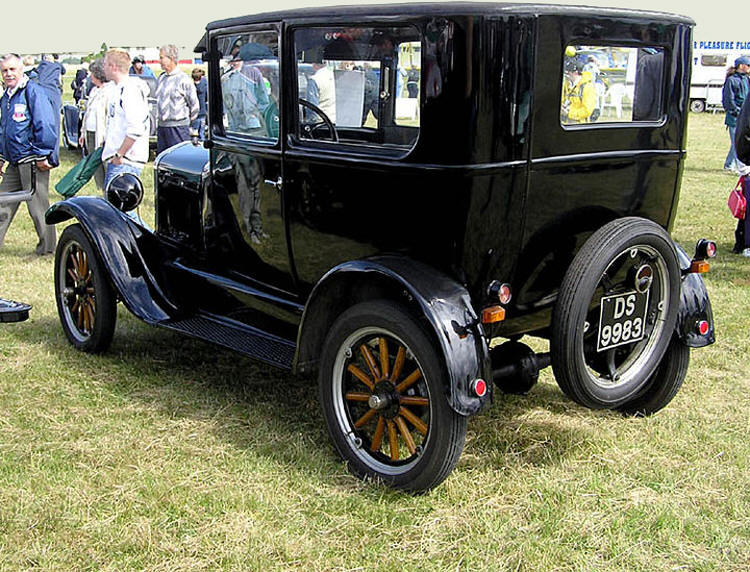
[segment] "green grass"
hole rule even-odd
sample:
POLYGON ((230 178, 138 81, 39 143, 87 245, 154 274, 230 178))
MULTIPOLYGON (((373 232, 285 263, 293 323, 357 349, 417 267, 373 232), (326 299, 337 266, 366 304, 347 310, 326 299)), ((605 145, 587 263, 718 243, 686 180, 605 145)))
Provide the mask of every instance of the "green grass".
MULTIPOLYGON (((258 569, 341 570, 750 570, 750 452, 747 310, 750 306, 750 261, 730 254, 734 225, 724 202, 734 179, 720 171, 728 141, 719 114, 690 117, 689 155, 674 236, 687 246, 703 235, 717 239, 721 253, 706 278, 715 311, 718 343, 694 352, 686 384, 669 407, 648 420, 583 409, 563 396, 547 369, 528 397, 499 396, 487 412, 470 420, 466 449, 455 471, 442 486, 423 496, 409 496, 354 479, 332 452, 317 405, 315 385, 228 352, 142 324, 121 308, 114 342, 107 354, 92 357, 73 350, 63 337, 53 300, 52 258, 32 255, 37 236, 22 206, 0 252, 0 295, 34 304, 29 322, 0 325, 0 570, 171 570, 258 569)), ((64 166, 52 172, 55 181, 75 162, 75 154, 63 152, 64 166)), ((148 192, 145 212, 153 219, 153 192, 148 192)), ((146 171, 146 189, 153 189, 151 166, 146 171)), ((82 193, 96 194, 91 183, 82 193)))

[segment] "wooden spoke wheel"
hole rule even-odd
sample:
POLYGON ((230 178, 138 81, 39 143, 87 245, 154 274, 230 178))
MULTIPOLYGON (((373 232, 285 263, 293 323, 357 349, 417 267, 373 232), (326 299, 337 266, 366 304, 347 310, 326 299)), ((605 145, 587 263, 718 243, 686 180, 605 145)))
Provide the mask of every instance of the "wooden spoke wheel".
POLYGON ((66 228, 61 237, 57 247, 55 263, 55 284, 58 311, 63 328, 67 338, 77 349, 93 353, 102 351, 108 347, 113 335, 116 317, 116 301, 114 292, 108 278, 104 272, 91 242, 79 225, 75 224, 66 228))
POLYGON ((324 349, 320 382, 321 401, 330 434, 340 453, 349 463, 350 470, 358 476, 380 479, 397 488, 419 491, 434 487, 447 476, 457 461, 464 444, 466 419, 451 410, 444 395, 443 370, 432 343, 411 317, 394 304, 379 301, 358 305, 343 314, 331 330, 324 349))

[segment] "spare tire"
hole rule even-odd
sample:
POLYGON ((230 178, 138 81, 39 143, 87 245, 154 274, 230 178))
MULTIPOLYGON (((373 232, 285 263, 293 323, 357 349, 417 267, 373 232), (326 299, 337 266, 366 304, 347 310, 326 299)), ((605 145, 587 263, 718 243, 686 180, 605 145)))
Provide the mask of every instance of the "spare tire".
POLYGON ((553 313, 550 346, 552 366, 557 383, 566 394, 581 405, 596 409, 620 407, 639 395, 658 367, 668 347, 677 320, 681 275, 674 245, 668 233, 654 222, 639 217, 629 217, 612 221, 597 231, 585 242, 565 274, 553 313))

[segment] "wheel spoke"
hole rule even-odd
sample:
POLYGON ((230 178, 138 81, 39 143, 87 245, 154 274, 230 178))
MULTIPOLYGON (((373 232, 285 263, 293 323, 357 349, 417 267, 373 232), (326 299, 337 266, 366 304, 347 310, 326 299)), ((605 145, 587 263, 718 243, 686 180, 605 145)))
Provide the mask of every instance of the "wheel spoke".
POLYGON ((399 411, 399 414, 411 423, 422 435, 426 436, 428 429, 427 425, 417 416, 407 408, 402 406, 399 411))
POLYGON ((393 461, 399 460, 399 454, 398 439, 396 427, 392 420, 388 420, 387 423, 388 434, 390 447, 391 459, 393 461))
POLYGON ((75 250, 71 250, 70 255, 70 260, 71 260, 76 277, 80 276, 78 259, 77 258, 77 253, 75 250))
POLYGON ((378 421, 376 429, 372 439, 372 442, 370 448, 371 451, 375 452, 379 451, 381 447, 386 425, 385 419, 381 416, 378 421))
POLYGON ((374 390, 374 383, 364 372, 354 365, 350 364, 347 369, 354 376, 363 383, 372 391, 374 390))
POLYGON ((81 259, 81 275, 85 277, 89 274, 88 265, 87 255, 85 251, 81 249, 80 253, 81 259))
POLYGON ((76 302, 78 308, 77 313, 77 326, 79 331, 83 331, 84 325, 84 310, 82 305, 78 299, 76 302))
POLYGON ((380 379, 380 373, 377 366, 376 362, 369 348, 364 344, 360 345, 360 350, 370 370, 371 374, 375 380, 380 379))
POLYGON ((416 452, 416 445, 403 417, 397 416, 395 419, 395 421, 410 453, 413 454, 416 452))
POLYGON ((421 377, 421 371, 418 369, 411 374, 402 382, 396 387, 396 392, 400 393, 418 381, 421 377))
POLYGON ((401 373, 405 360, 406 355, 406 351, 403 346, 399 346, 393 369, 391 374, 390 379, 393 382, 397 381, 401 373))
POLYGON ((354 424, 355 428, 360 429, 365 425, 377 414, 377 410, 373 409, 370 409, 354 424))
POLYGON ((67 272, 71 279, 75 282, 78 278, 74 270, 75 269, 69 268, 68 267, 67 272))
POLYGON ((403 396, 399 398, 402 405, 420 406, 424 407, 429 406, 429 399, 425 397, 403 396))
POLYGON ((379 337, 379 349, 381 370, 383 378, 389 378, 389 359, 388 346, 387 341, 385 337, 379 337))
POLYGON ((345 399, 349 401, 362 402, 367 402, 371 394, 364 393, 360 392, 349 392, 345 394, 345 399))

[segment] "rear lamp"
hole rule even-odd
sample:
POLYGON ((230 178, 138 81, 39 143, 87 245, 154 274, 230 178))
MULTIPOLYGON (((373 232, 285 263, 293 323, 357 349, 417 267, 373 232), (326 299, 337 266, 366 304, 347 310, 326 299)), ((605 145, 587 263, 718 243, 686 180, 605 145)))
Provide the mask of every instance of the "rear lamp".
POLYGON ((473 381, 471 385, 472 392, 478 397, 484 397, 487 392, 487 383, 483 379, 479 378, 473 381))
POLYGON ((700 335, 705 336, 709 331, 709 325, 708 321, 704 320, 702 320, 697 323, 697 328, 700 335))
POLYGON ((704 260, 709 258, 713 258, 716 256, 717 248, 715 242, 711 241, 707 239, 703 238, 698 241, 696 245, 694 260, 704 260))
POLYGON ((504 305, 509 303, 512 297, 511 288, 509 284, 500 282, 496 280, 491 282, 488 288, 488 294, 490 298, 496 298, 500 303, 504 305))

